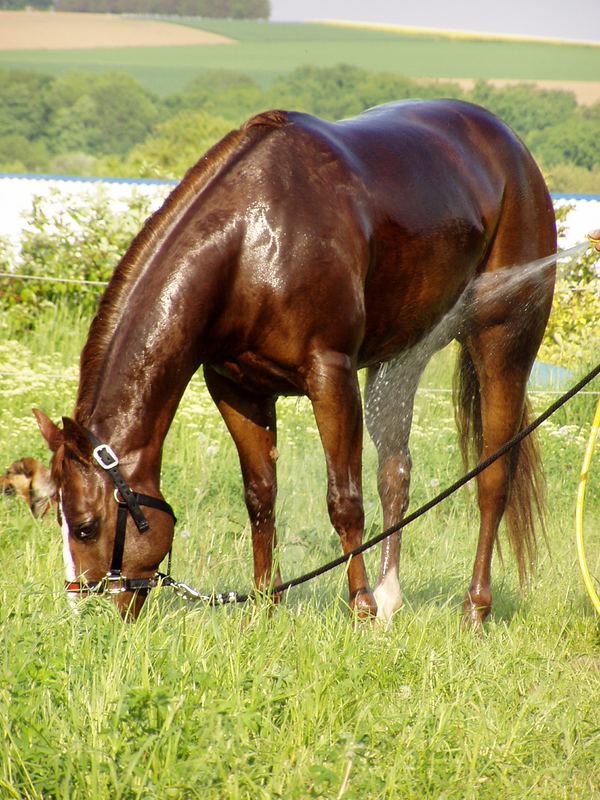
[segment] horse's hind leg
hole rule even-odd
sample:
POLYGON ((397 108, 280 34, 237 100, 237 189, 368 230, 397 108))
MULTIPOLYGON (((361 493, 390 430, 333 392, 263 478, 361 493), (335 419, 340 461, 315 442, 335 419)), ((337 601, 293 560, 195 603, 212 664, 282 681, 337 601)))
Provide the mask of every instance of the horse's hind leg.
MULTIPOLYGON (((479 386, 479 418, 475 426, 478 430, 479 461, 483 461, 505 444, 521 427, 524 413, 525 391, 532 358, 520 359, 511 364, 506 352, 506 340, 511 338, 510 325, 485 330, 466 341, 470 359, 463 356, 462 370, 474 370, 479 386)), ((507 454, 496 461, 477 477, 480 529, 472 579, 464 600, 464 623, 478 629, 492 608, 491 579, 491 562, 500 522, 505 511, 511 487, 511 455, 507 454)))
POLYGON ((276 482, 276 427, 275 398, 250 394, 206 366, 204 372, 207 387, 225 422, 237 448, 243 480, 245 500, 251 526, 253 550, 255 586, 260 589, 267 589, 282 582, 279 569, 273 571, 273 552, 276 542, 275 520, 276 482))
MULTIPOLYGON (((413 413, 414 399, 419 379, 426 359, 418 361, 414 359, 402 359, 368 369, 365 397, 365 414, 368 431, 378 453, 378 490, 382 506, 384 530, 400 522, 408 506, 411 466, 411 458, 408 444, 413 413)), ((389 624, 393 615, 403 605, 399 579, 399 567, 401 532, 395 532, 383 541, 382 546, 379 578, 374 593, 378 608, 377 617, 385 624, 389 624)))
MULTIPOLYGON (((504 299, 503 322, 498 319, 499 304, 487 306, 482 302, 479 318, 477 298, 474 303, 474 316, 469 334, 465 337, 461 356, 462 402, 457 405, 457 416, 465 447, 467 429, 471 428, 480 463, 499 449, 527 424, 526 385, 543 333, 552 297, 552 278, 547 276, 526 298, 512 295, 504 299)), ((543 499, 541 465, 535 442, 530 437, 484 470, 477 478, 480 515, 480 532, 471 583, 464 599, 464 623, 479 629, 492 606, 491 577, 491 561, 500 521, 506 510, 509 541, 517 561, 522 581, 535 562, 536 547, 533 511, 542 509, 543 499)))
MULTIPOLYGON (((554 286, 554 267, 550 266, 542 271, 526 269, 529 262, 556 253, 556 229, 553 207, 541 174, 531 159, 521 154, 518 169, 510 168, 492 244, 481 274, 472 286, 471 304, 466 307, 460 339, 462 349, 457 416, 464 454, 469 431, 480 461, 491 455, 527 424, 526 383, 544 333, 551 306, 554 286), (505 268, 518 264, 509 273, 505 268)), ((499 524, 505 509, 509 541, 516 558, 522 582, 535 559, 536 545, 533 512, 541 509, 543 502, 543 483, 539 455, 533 439, 529 436, 516 448, 495 462, 477 477, 480 514, 480 532, 472 579, 464 601, 464 623, 479 628, 491 608, 491 560, 499 524)))

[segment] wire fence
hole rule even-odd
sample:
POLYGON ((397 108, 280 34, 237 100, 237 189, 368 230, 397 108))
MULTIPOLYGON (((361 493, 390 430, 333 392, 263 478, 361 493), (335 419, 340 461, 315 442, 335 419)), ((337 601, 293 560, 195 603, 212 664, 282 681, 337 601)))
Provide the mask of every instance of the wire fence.
MULTIPOLYGON (((31 275, 9 272, 0 272, 0 278, 27 281, 34 281, 98 287, 104 287, 108 286, 108 281, 94 281, 45 275, 31 275)), ((568 249, 557 253, 557 259, 569 258, 582 252, 590 246, 590 242, 584 242, 568 249)), ((563 393, 557 389, 532 389, 527 392, 531 395, 559 396, 563 393)), ((452 394, 452 388, 432 388, 422 387, 417 391, 445 394, 452 394)), ((67 377, 62 374, 54 376, 50 375, 46 376, 49 380, 65 380, 76 381, 79 377, 67 377)), ((586 291, 586 287, 570 287, 562 291, 586 291)), ((579 393, 583 395, 598 396, 600 392, 588 391, 579 393)), ((12 373, 0 373, 0 377, 15 377, 12 373)))
MULTIPOLYGON (((63 284, 82 285, 105 287, 108 285, 108 281, 94 281, 47 275, 34 275, 4 271, 0 273, 0 278, 18 280, 63 283, 63 284)), ((585 252, 591 245, 591 241, 585 241, 574 246, 556 253, 556 260, 570 259, 585 252)), ((545 257, 528 265, 530 266, 545 266, 545 262, 551 263, 555 256, 550 257, 545 257)), ((562 291, 586 291, 586 287, 570 287, 562 291)))
POLYGON ((85 285, 101 287, 105 287, 108 285, 108 281, 94 281, 79 279, 64 278, 53 276, 45 276, 29 275, 18 273, 4 272, 0 272, 0 278, 15 279, 13 280, 38 281, 52 283, 59 283, 77 285, 85 285))
MULTIPOLYGON (((46 373, 39 375, 40 379, 51 381, 73 382, 74 383, 79 381, 79 375, 51 374, 46 373)), ((555 389, 529 388, 527 392, 529 396, 541 396, 545 397, 558 396, 562 396, 564 390, 555 389)), ((419 387, 416 394, 437 394, 449 396, 453 393, 452 388, 436 387, 419 387)), ((596 391, 581 391, 577 394, 581 396, 591 396, 596 397, 600 396, 600 390, 596 391)), ((0 372, 0 378, 13 379, 17 376, 15 372, 0 372)))

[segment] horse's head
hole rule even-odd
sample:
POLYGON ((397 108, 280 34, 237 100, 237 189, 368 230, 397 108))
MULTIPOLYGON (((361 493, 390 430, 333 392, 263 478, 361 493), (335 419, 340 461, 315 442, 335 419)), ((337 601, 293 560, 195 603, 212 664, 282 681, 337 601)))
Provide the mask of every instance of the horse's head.
POLYGON ((34 410, 39 427, 53 454, 51 469, 53 479, 58 489, 59 505, 58 515, 63 534, 63 550, 68 592, 84 596, 92 592, 109 593, 123 615, 135 618, 143 605, 148 590, 156 584, 158 567, 170 549, 174 530, 174 518, 171 508, 160 496, 156 482, 143 475, 138 463, 128 461, 121 465, 110 447, 99 442, 91 432, 72 419, 63 416, 63 428, 58 427, 42 411, 34 410))

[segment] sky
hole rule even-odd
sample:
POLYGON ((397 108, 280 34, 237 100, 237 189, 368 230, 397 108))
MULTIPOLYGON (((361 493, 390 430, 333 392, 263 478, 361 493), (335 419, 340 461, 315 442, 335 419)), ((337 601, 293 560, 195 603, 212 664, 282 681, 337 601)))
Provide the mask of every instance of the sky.
POLYGON ((272 21, 297 21, 331 19, 384 23, 419 27, 462 30, 489 33, 548 37, 600 42, 600 0, 503 0, 492 2, 487 0, 392 0, 271 0, 272 21))

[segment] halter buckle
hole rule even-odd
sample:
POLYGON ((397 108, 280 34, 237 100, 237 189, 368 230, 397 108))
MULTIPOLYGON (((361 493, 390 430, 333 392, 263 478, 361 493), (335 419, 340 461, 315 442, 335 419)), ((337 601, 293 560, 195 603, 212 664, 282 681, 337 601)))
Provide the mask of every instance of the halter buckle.
POLYGON ((106 587, 105 592, 108 594, 119 594, 128 591, 127 586, 127 578, 120 574, 115 574, 108 572, 104 579, 106 587))
POLYGON ((96 462, 105 470, 110 470, 119 465, 119 460, 116 454, 108 444, 100 444, 94 448, 92 455, 96 462), (105 455, 108 460, 102 460, 105 455))

